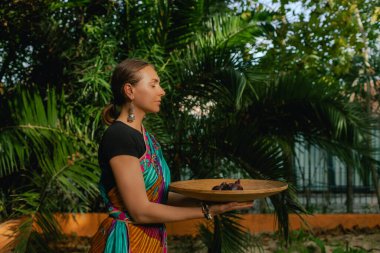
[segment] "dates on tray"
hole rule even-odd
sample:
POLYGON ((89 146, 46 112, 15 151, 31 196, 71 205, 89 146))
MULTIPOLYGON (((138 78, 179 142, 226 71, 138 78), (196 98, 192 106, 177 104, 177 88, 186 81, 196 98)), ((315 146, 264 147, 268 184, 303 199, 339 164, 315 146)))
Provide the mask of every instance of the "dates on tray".
POLYGON ((229 183, 223 182, 219 185, 214 186, 212 189, 213 190, 243 190, 243 188, 240 183, 240 179, 238 180, 234 183, 229 183))

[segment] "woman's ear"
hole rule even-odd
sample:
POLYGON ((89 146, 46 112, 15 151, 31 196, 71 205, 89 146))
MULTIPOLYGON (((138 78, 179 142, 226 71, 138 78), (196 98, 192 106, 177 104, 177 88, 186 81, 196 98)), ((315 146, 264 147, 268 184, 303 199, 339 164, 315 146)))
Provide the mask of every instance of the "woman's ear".
POLYGON ((123 87, 125 96, 129 98, 131 100, 135 99, 134 98, 134 88, 130 83, 126 83, 123 87))

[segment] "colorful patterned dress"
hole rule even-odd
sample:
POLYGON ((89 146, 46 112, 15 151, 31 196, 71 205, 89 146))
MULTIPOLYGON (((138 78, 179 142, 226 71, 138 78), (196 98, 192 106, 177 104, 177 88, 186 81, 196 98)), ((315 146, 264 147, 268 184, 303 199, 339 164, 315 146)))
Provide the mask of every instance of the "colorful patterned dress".
MULTIPOLYGON (((101 182, 100 185, 100 191, 109 211, 109 217, 102 222, 98 230, 92 239, 90 251, 88 252, 95 253, 101 252, 110 253, 144 253, 167 252, 167 237, 165 224, 134 224, 132 219, 127 212, 117 188, 114 187, 106 193, 101 182)), ((149 201, 166 204, 168 195, 168 187, 170 183, 170 171, 164 158, 159 144, 152 135, 147 132, 143 126, 143 134, 146 150, 145 154, 140 159, 141 170, 143 174, 146 191, 149 201)))

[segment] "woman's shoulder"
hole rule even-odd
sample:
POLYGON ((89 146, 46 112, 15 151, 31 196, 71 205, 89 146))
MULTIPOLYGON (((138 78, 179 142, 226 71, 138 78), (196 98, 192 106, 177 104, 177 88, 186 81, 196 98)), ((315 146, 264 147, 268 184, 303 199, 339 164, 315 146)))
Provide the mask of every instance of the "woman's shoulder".
POLYGON ((107 128, 103 134, 102 141, 102 142, 107 141, 112 141, 112 142, 116 141, 120 141, 133 139, 142 137, 142 135, 140 132, 124 123, 120 121, 115 121, 114 123, 107 128))
POLYGON ((124 123, 120 121, 115 121, 114 123, 107 128, 103 135, 104 136, 106 136, 119 135, 120 133, 125 134, 134 134, 139 133, 138 131, 124 123))
POLYGON ((145 146, 143 137, 141 133, 135 129, 122 122, 115 122, 107 128, 104 133, 101 141, 99 147, 98 156, 104 161, 109 161, 113 157, 119 155, 130 155, 135 157, 140 158, 145 151, 145 146))

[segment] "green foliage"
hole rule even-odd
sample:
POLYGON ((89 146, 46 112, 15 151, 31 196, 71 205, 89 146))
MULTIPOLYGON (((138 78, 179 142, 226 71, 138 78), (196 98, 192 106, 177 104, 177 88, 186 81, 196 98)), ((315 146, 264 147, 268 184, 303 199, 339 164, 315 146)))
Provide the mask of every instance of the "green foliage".
MULTIPOLYGON (((288 247, 281 246, 275 253, 285 253, 289 252, 289 253, 293 252, 308 253, 317 252, 326 253, 326 243, 322 240, 315 236, 311 233, 307 231, 303 230, 295 230, 290 234, 290 238, 292 242, 292 246, 288 247)), ((363 249, 349 247, 348 244, 345 246, 343 246, 339 245, 331 246, 332 253, 362 253, 369 252, 363 249)))
POLYGON ((333 253, 365 253, 369 251, 367 251, 362 249, 350 248, 345 248, 347 249, 341 248, 340 247, 335 249, 334 248, 333 253))
POLYGON ((292 245, 289 247, 282 247, 274 252, 278 253, 293 252, 309 253, 314 252, 318 252, 325 253, 326 251, 324 242, 307 231, 301 230, 292 231, 290 235, 290 240, 292 241, 292 245))
MULTIPOLYGON (((356 168, 365 177, 366 164, 380 164, 371 157, 373 151, 366 145, 375 122, 367 115, 368 109, 363 101, 379 101, 377 96, 368 96, 362 84, 369 80, 376 80, 379 65, 375 45, 379 29, 377 19, 380 13, 373 3, 344 1, 321 3, 314 1, 298 1, 312 10, 308 22, 301 13, 293 23, 286 19, 288 1, 280 1, 280 9, 272 11, 250 1, 105 1, 24 1, 6 0, 0 2, 0 110, 0 142, 1 220, 22 216, 26 217, 17 245, 19 251, 42 252, 46 250, 47 233, 59 237, 59 229, 51 213, 57 212, 99 210, 96 200, 99 171, 96 159, 98 142, 104 127, 101 123, 101 110, 111 97, 109 82, 114 64, 127 57, 147 59, 155 65, 167 94, 163 102, 160 114, 148 116, 144 123, 159 138, 171 168, 173 181, 188 171, 192 178, 209 178, 230 175, 235 172, 246 177, 289 181, 289 191, 271 198, 279 223, 279 232, 288 240, 288 214, 306 212, 297 200, 292 160, 296 142, 305 142, 318 146, 356 168), (369 47, 375 52, 367 65, 362 51, 369 47), (367 37, 356 36, 361 32, 358 16, 362 21, 367 37), (31 226, 36 223, 46 234, 38 234, 31 226), (358 99, 353 103, 349 97, 353 91, 358 99), (271 43, 270 47, 260 44, 263 38, 271 43), (264 55, 257 59, 257 53, 264 55)), ((225 252, 243 250, 244 236, 234 217, 226 215, 216 221, 214 235, 203 230, 204 239, 209 248, 215 248, 223 238, 221 251, 225 252)))
POLYGON ((247 235, 249 232, 242 226, 237 222, 242 218, 234 213, 228 213, 219 216, 215 216, 213 222, 209 221, 207 225, 202 224, 200 227, 201 238, 204 244, 213 252, 246 252, 247 247, 250 245, 250 239, 247 235))
POLYGON ((10 124, 1 128, 0 135, 3 156, 1 156, 0 161, 2 200, 1 220, 13 218, 18 218, 22 220, 22 224, 13 230, 17 236, 15 242, 15 252, 48 252, 47 242, 53 238, 59 239, 61 230, 53 214, 57 212, 77 212, 89 210, 90 204, 98 194, 97 185, 99 170, 96 165, 95 144, 85 140, 89 137, 87 132, 76 131, 81 122, 74 118, 72 113, 65 108, 56 106, 64 102, 62 97, 57 98, 54 89, 48 89, 47 94, 47 100, 44 101, 38 92, 16 89, 12 100, 8 101, 8 110, 12 110, 10 124), (12 143, 4 142, 10 139, 12 139, 12 143), (68 119, 65 123, 62 119, 68 119))

